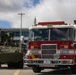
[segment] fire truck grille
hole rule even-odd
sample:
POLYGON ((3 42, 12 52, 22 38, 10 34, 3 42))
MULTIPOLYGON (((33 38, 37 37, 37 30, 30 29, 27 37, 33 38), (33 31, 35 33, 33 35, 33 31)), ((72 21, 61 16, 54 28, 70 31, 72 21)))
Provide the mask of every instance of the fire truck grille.
POLYGON ((45 44, 47 45, 43 44, 42 47, 42 53, 41 58, 52 58, 53 59, 54 58, 54 54, 56 54, 57 45, 55 44, 51 45, 53 44, 45 44))

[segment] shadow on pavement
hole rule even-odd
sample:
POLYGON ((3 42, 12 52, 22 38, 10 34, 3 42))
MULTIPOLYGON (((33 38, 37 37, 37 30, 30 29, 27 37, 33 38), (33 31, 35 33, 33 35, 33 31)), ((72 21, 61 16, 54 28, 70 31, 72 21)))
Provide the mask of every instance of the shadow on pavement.
MULTIPOLYGON (((6 65, 4 65, 0 67, 0 70, 4 69, 15 70, 20 68, 10 68, 6 65)), ((26 65, 21 69, 19 70, 27 70, 25 69, 29 70, 28 69, 30 70, 31 68, 26 66, 26 65)))
POLYGON ((56 70, 46 72, 42 72, 39 74, 36 75, 75 75, 73 74, 72 73, 70 69, 56 69, 56 70))

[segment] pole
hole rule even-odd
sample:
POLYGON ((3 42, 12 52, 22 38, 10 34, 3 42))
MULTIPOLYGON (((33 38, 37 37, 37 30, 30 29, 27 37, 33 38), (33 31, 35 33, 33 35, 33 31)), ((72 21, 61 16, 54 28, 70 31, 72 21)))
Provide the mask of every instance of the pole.
POLYGON ((20 22, 21 20, 20 31, 20 51, 22 47, 21 45, 21 41, 22 31, 22 16, 26 14, 23 13, 19 13, 17 14, 21 16, 20 22))
POLYGON ((0 44, 1 42, 1 28, 0 30, 0 44))

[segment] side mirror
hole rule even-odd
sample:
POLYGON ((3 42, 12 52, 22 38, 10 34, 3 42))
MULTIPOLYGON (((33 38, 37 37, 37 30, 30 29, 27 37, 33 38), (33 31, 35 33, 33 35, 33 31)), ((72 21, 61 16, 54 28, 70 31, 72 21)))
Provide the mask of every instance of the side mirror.
POLYGON ((26 55, 27 49, 27 44, 25 43, 22 44, 23 51, 26 55))

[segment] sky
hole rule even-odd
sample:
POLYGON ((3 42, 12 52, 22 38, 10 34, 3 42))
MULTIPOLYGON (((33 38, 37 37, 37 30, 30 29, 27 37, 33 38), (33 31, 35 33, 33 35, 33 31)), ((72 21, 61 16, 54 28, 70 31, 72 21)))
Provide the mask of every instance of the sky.
POLYGON ((20 28, 21 24, 21 15, 20 17, 19 13, 23 13, 26 14, 22 16, 22 28, 28 28, 34 24, 34 20, 36 16, 37 23, 39 22, 43 22, 58 21, 65 21, 67 23, 73 23, 74 20, 76 20, 76 0, 0 0, 0 28, 20 28))

